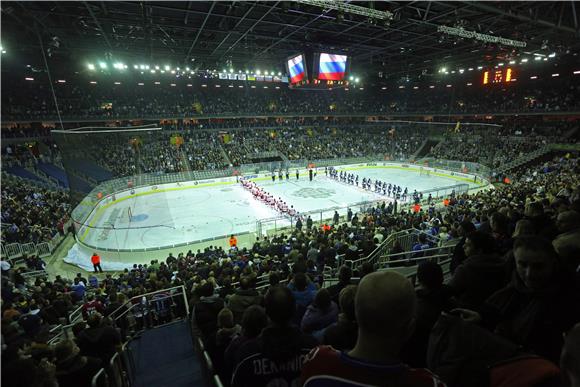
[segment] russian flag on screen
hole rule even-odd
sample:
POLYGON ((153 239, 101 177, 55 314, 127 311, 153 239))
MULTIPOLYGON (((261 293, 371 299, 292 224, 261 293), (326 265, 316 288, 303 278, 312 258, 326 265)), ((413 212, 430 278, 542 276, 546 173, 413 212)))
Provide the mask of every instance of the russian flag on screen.
POLYGON ((322 80, 341 80, 345 77, 347 57, 346 55, 329 54, 325 53, 320 53, 319 70, 319 74, 318 78, 322 80))
POLYGON ((288 66, 290 74, 290 82, 295 83, 301 81, 305 77, 304 64, 302 54, 288 60, 288 66))

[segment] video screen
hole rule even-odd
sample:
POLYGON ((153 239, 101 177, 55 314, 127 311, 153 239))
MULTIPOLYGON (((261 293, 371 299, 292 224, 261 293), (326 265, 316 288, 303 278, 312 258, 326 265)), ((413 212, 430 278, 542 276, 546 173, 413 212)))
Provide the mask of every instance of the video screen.
POLYGON ((306 73, 304 61, 304 58, 302 54, 290 58, 287 62, 288 70, 290 77, 290 84, 294 84, 299 82, 306 78, 306 73))
POLYGON ((318 80, 344 80, 346 76, 347 60, 348 59, 347 55, 332 54, 324 53, 320 53, 319 59, 318 72, 318 80))

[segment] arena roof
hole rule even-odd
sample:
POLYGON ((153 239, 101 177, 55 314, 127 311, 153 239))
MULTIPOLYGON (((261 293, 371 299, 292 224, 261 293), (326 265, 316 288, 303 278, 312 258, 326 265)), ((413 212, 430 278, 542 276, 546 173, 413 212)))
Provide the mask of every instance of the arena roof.
POLYGON ((94 58, 118 58, 124 60, 163 60, 205 68, 237 67, 281 65, 285 57, 304 50, 335 50, 351 55, 354 68, 364 69, 365 73, 386 76, 416 75, 446 65, 475 65, 484 61, 515 59, 522 55, 555 53, 560 56, 580 51, 578 8, 573 1, 484 2, 462 1, 451 2, 423 1, 341 2, 368 10, 361 14, 318 4, 312 0, 297 1, 133 2, 129 1, 71 2, 2 2, 2 44, 13 54, 25 58, 40 57, 40 43, 54 60, 81 62, 94 58), (438 31, 438 26, 458 27, 464 30, 526 42, 526 47, 516 47, 450 35, 438 31), (388 17, 371 16, 372 12, 388 17))

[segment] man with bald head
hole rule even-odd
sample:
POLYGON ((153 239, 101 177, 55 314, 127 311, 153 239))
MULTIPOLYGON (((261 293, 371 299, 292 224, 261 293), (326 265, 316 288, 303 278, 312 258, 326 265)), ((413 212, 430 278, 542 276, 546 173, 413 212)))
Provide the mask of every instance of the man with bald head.
POLYGON ((303 386, 311 387, 326 386, 331 384, 343 386, 379 385, 419 387, 426 386, 446 386, 437 377, 425 369, 413 369, 400 362, 399 354, 403 345, 413 332, 415 321, 416 298, 414 288, 407 278, 393 271, 370 273, 361 280, 355 298, 355 312, 358 325, 358 338, 355 346, 350 352, 340 352, 329 346, 319 346, 310 352, 302 369, 301 380, 303 386))

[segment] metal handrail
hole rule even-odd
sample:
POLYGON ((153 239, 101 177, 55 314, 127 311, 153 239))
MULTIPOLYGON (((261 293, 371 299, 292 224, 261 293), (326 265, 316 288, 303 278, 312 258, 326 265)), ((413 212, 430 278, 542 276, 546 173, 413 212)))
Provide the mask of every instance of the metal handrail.
POLYGON ((133 304, 134 305, 132 301, 136 300, 156 294, 164 292, 168 292, 174 290, 179 289, 183 290, 182 291, 185 303, 186 309, 187 314, 189 314, 189 306, 187 302, 186 290, 184 285, 173 287, 159 290, 135 296, 129 299, 123 304, 110 313, 109 317, 115 321, 118 319, 114 315, 124 307, 127 307, 128 303, 132 305, 126 309, 131 309, 133 304))

